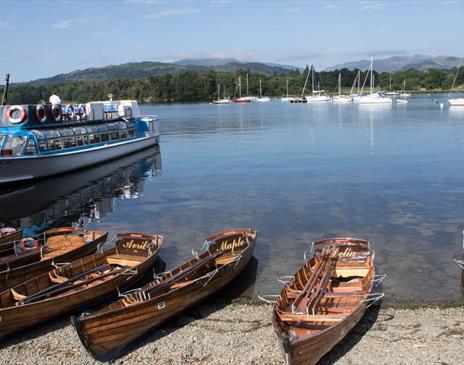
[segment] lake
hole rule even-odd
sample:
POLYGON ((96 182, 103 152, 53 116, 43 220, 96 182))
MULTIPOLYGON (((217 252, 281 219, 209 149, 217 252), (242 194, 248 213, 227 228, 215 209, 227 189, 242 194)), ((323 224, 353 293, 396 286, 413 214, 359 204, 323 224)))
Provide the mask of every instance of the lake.
POLYGON ((303 254, 313 240, 334 236, 352 236, 370 240, 375 251, 378 272, 388 271, 383 287, 388 301, 464 301, 460 270, 452 260, 462 255, 462 232, 464 225, 464 108, 440 108, 429 96, 410 97, 408 104, 387 106, 324 103, 290 104, 280 102, 221 105, 199 104, 142 105, 142 113, 159 115, 161 122, 161 148, 147 150, 97 167, 50 179, 2 193, 0 200, 3 208, 0 219, 6 223, 19 221, 22 226, 36 229, 73 222, 83 223, 90 229, 109 230, 111 235, 119 231, 138 231, 164 234, 166 240, 161 255, 168 269, 191 257, 191 249, 198 249, 208 234, 236 227, 251 227, 259 232, 252 275, 256 282, 243 295, 276 294, 281 288, 276 276, 293 274, 303 262, 303 254))

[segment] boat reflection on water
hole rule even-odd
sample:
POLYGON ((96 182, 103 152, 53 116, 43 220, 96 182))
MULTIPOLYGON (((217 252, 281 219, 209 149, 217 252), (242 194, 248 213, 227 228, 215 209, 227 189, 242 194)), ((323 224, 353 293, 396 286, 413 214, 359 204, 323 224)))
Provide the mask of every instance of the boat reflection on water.
POLYGON ((68 174, 46 179, 8 191, 0 191, 0 204, 2 208, 0 212, 0 222, 12 226, 24 228, 26 234, 36 233, 51 226, 61 226, 100 219, 107 213, 115 210, 122 199, 128 199, 137 198, 143 191, 144 181, 159 175, 161 170, 161 154, 159 145, 107 163, 68 174))

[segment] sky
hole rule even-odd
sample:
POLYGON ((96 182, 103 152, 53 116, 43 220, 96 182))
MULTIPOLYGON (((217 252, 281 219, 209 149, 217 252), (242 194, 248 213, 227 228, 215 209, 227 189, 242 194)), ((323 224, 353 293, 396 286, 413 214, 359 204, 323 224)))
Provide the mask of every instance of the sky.
POLYGON ((21 82, 86 68, 141 61, 156 61, 167 62, 187 58, 236 58, 243 61, 273 62, 298 66, 314 63, 317 69, 362 59, 418 54, 464 56, 464 28, 461 23, 464 16, 464 0, 420 1, 369 1, 341 0, 337 1, 197 0, 130 0, 82 1, 0 0, 0 75, 10 72, 12 82, 21 82))

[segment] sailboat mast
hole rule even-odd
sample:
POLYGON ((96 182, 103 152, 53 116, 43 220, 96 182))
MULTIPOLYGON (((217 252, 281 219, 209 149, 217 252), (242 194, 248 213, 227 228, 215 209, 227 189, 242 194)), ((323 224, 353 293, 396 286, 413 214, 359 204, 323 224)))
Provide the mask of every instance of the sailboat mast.
POLYGON ((370 87, 370 94, 373 94, 374 81, 373 78, 373 59, 371 56, 370 73, 371 71, 370 87))
POLYGON ((392 78, 391 74, 389 74, 390 86, 390 91, 392 91, 392 78))
POLYGON ((314 71, 314 67, 315 66, 311 65, 312 82, 312 93, 314 96, 314 90, 315 90, 314 88, 315 84, 314 71))
POLYGON ((241 92, 241 76, 239 76, 238 84, 239 88, 239 98, 240 98, 242 97, 241 92))
POLYGON ((262 98, 262 88, 261 79, 259 79, 259 86, 260 98, 262 98))
POLYGON ((341 94, 341 72, 339 73, 338 82, 338 93, 340 97, 341 94))
POLYGON ((289 95, 289 80, 287 77, 286 87, 287 99, 289 95))
POLYGON ((218 100, 220 100, 220 84, 217 85, 218 100))
POLYGON ((246 75, 246 94, 248 97, 249 93, 249 89, 248 76, 248 72, 246 75))
POLYGON ((361 91, 360 87, 361 71, 362 70, 358 70, 358 77, 357 75, 358 79, 357 81, 358 91, 358 95, 360 95, 360 89, 361 91))
POLYGON ((308 70, 307 77, 306 77, 304 85, 301 96, 303 97, 304 95, 305 89, 309 78, 310 70, 308 70))

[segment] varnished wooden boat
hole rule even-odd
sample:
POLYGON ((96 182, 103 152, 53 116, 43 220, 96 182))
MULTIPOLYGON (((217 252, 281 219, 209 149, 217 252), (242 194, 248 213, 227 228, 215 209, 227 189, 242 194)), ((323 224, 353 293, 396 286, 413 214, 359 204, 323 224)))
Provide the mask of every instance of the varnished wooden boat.
POLYGON ((148 269, 152 267, 163 241, 163 237, 156 235, 146 235, 135 233, 124 233, 117 236, 116 246, 107 250, 83 258, 50 271, 26 282, 0 293, 0 338, 29 327, 33 325, 98 302, 132 284, 148 269))
POLYGON ((238 229, 222 232, 207 238, 200 254, 171 271, 162 275, 149 284, 139 289, 122 294, 119 300, 93 313, 85 313, 80 316, 71 318, 83 344, 93 357, 102 361, 111 359, 119 356, 127 350, 127 346, 149 330, 158 326, 173 316, 201 301, 227 284, 241 272, 251 259, 256 240, 256 233, 250 229, 238 229))
POLYGON ((14 247, 14 243, 22 238, 22 234, 23 234, 22 230, 18 230, 13 228, 5 228, 0 230, 0 251, 2 251, 10 249, 14 247))
POLYGON ((315 364, 340 341, 358 323, 365 311, 369 301, 376 300, 382 297, 370 295, 375 279, 374 256, 370 249, 369 241, 349 238, 335 238, 317 241, 313 243, 313 254, 284 287, 275 305, 273 313, 273 324, 277 335, 283 345, 287 365, 308 365, 315 364))
POLYGON ((33 250, 29 253, 25 253, 23 258, 32 260, 23 265, 22 259, 8 260, 0 265, 0 292, 10 288, 35 277, 52 269, 56 264, 67 263, 71 262, 79 258, 95 253, 99 244, 103 244, 107 238, 107 232, 95 231, 90 231, 80 228, 75 228, 68 227, 52 229, 47 231, 42 235, 43 246, 38 250, 33 250))

